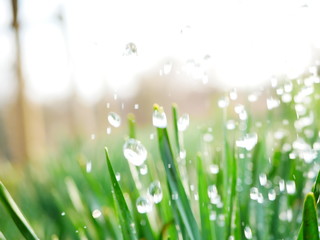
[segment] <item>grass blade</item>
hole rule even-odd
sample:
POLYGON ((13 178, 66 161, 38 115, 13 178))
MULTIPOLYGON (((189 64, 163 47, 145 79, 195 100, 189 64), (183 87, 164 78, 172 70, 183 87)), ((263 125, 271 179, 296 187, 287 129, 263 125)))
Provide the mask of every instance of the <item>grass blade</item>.
POLYGON ((6 239, 2 232, 0 230, 0 240, 6 240, 6 239))
POLYGON ((206 176, 203 169, 202 160, 200 154, 198 154, 197 158, 198 164, 197 168, 198 172, 198 187, 199 199, 199 203, 201 222, 201 229, 202 239, 212 239, 212 240, 216 239, 211 228, 210 215, 209 204, 210 206, 209 198, 207 192, 208 186, 206 176))
POLYGON ((319 240, 318 223, 317 218, 317 214, 315 198, 313 193, 309 193, 306 197, 304 204, 303 217, 303 229, 302 227, 303 235, 303 239, 306 240, 319 240))
POLYGON ((316 203, 318 203, 320 195, 320 170, 317 176, 316 180, 313 186, 312 191, 314 194, 315 199, 316 203))
POLYGON ((301 225, 301 227, 298 235, 297 240, 319 240, 318 223, 317 218, 317 214, 315 198, 314 194, 311 192, 307 194, 307 195, 304 202, 302 227, 301 225))
POLYGON ((107 148, 105 148, 105 154, 109 172, 115 198, 118 205, 119 215, 119 219, 123 236, 124 239, 137 240, 136 232, 134 223, 131 215, 127 205, 124 198, 122 191, 118 182, 111 164, 107 148))
MULTIPOLYGON (((200 239, 200 235, 199 230, 191 209, 190 204, 180 178, 178 172, 174 163, 174 159, 173 154, 168 135, 167 128, 157 128, 159 147, 161 156, 165 169, 168 183, 171 193, 178 194, 178 198, 174 200, 184 225, 191 240, 200 239)), ((158 111, 162 111, 158 105, 154 105, 154 109, 158 111)))
POLYGON ((25 218, 17 205, 1 181, 0 182, 0 199, 11 216, 16 225, 24 237, 28 240, 37 240, 39 239, 36 235, 34 231, 25 218))

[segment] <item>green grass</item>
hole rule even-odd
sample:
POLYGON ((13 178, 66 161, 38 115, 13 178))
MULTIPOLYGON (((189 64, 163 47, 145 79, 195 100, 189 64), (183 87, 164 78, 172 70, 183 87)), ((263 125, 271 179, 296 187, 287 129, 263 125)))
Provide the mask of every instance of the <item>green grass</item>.
MULTIPOLYGON (((0 209, 0 239, 20 239, 22 235, 29 239, 36 239, 34 232, 42 239, 215 239, 219 240, 242 239, 319 239, 318 224, 318 216, 320 188, 320 156, 318 147, 320 123, 316 117, 319 111, 320 88, 318 83, 313 83, 313 93, 308 93, 301 101, 297 99, 289 102, 281 102, 280 106, 259 116, 255 111, 260 108, 260 103, 244 102, 247 118, 239 119, 233 110, 237 103, 230 101, 229 107, 221 109, 214 107, 212 118, 205 123, 193 122, 185 132, 179 131, 178 123, 180 114, 177 105, 172 106, 172 122, 165 127, 142 128, 137 126, 133 115, 128 115, 128 128, 125 133, 120 131, 106 139, 87 141, 82 140, 64 144, 58 155, 49 158, 43 170, 32 164, 26 171, 26 176, 13 175, 18 179, 14 185, 7 181, 13 196, 21 210, 18 209, 12 198, 2 184, 0 198, 4 204, 0 209), (141 141, 148 153, 147 159, 142 166, 134 166, 125 159, 122 149, 124 142, 129 138, 141 141), (163 199, 158 203, 153 203, 148 189, 155 181, 160 183, 163 199), (146 199, 145 203, 150 209, 145 213, 140 213, 136 207, 137 199, 146 199), (258 137, 257 142, 250 147, 239 147, 241 141, 254 139, 256 133, 258 137), (299 126, 300 120, 313 113, 313 121, 305 126, 299 126), (234 129, 227 128, 226 124, 232 118, 236 124, 234 129), (104 144, 109 148, 104 152, 104 144), (297 106, 305 111, 297 110, 297 106), (23 216, 28 218, 29 224, 23 216)), ((293 81, 291 93, 293 97, 303 93, 308 78, 293 81)), ((269 89, 269 95, 279 99, 278 89, 286 89, 286 82, 273 89, 269 89)), ((154 105, 154 111, 163 112, 161 107, 154 105)))

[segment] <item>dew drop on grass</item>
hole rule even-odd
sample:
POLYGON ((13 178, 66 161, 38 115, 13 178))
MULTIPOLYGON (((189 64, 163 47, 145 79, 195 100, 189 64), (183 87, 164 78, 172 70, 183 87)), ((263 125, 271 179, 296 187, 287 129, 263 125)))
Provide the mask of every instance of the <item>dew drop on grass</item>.
POLYGON ((238 97, 237 89, 235 88, 234 88, 230 91, 229 96, 231 100, 236 100, 238 97))
POLYGON ((218 104, 219 108, 224 108, 228 107, 229 103, 229 101, 228 97, 222 97, 222 98, 218 100, 218 104))
POLYGON ((272 97, 271 97, 267 99, 267 106, 268 110, 270 110, 276 108, 280 105, 280 100, 276 99, 272 97))
POLYGON ((123 147, 123 152, 126 159, 132 164, 136 166, 141 166, 145 161, 147 157, 147 152, 145 148, 141 142, 135 139, 128 139, 125 143, 123 147))
POLYGON ((242 137, 238 140, 236 140, 236 146, 242 148, 244 148, 249 151, 252 150, 257 143, 258 139, 258 135, 255 133, 249 133, 242 137))
POLYGON ((189 114, 183 114, 178 120, 177 126, 178 124, 178 130, 181 131, 185 131, 189 125, 189 114))
POLYGON ((93 209, 92 216, 94 218, 99 218, 102 214, 100 210, 96 209, 94 211, 93 209))
POLYGON ((250 227, 248 226, 247 226, 244 228, 244 232, 246 239, 252 239, 252 232, 250 227))
POLYGON ((63 212, 62 211, 61 216, 65 216, 66 214, 67 213, 63 212))
POLYGON ((233 120, 228 120, 226 123, 226 128, 229 130, 234 130, 236 126, 235 125, 235 121, 233 120))
POLYGON ((268 198, 270 201, 274 201, 276 198, 276 191, 274 189, 270 189, 268 193, 268 198))
POLYGON ((166 128, 167 126, 167 120, 166 115, 164 111, 160 111, 156 109, 155 109, 153 113, 153 119, 152 117, 153 125, 154 126, 158 128, 166 128))
POLYGON ((176 193, 172 193, 171 198, 173 200, 178 200, 179 196, 178 193, 174 192, 176 193))
POLYGON ((211 164, 209 167, 210 173, 215 174, 217 174, 219 171, 219 166, 215 164, 211 164))
POLYGON ((131 56, 135 55, 136 57, 137 53, 137 48, 135 44, 131 42, 129 43, 125 46, 125 50, 123 55, 126 56, 131 56))
POLYGON ((259 193, 257 188, 255 187, 254 187, 250 189, 250 198, 253 200, 258 200, 258 195, 259 193))
POLYGON ((259 181, 261 186, 266 186, 267 182, 267 177, 265 173, 261 173, 259 176, 259 181))
POLYGON ((142 175, 146 175, 148 172, 148 168, 146 164, 145 164, 141 165, 141 166, 139 170, 140 174, 142 175))
POLYGON ((161 202, 161 201, 163 197, 163 195, 160 183, 159 181, 155 181, 151 183, 148 190, 148 194, 149 194, 153 202, 157 204, 157 203, 161 202))
POLYGON ((209 218, 211 222, 212 221, 215 221, 216 219, 216 212, 215 211, 211 211, 210 214, 209 218))
POLYGON ((285 189, 285 182, 282 178, 279 182, 279 189, 282 193, 285 189))
POLYGON ((115 175, 117 181, 119 182, 121 179, 121 175, 118 171, 115 175))
POLYGON ((108 126, 106 132, 109 136, 111 133, 111 128, 109 127, 108 126))
POLYGON ((108 115, 108 121, 112 126, 117 128, 118 127, 119 127, 121 123, 121 119, 119 115, 118 114, 114 112, 110 112, 108 115))
POLYGON ((146 198, 142 196, 140 196, 136 201, 136 203, 137 211, 142 214, 151 212, 152 210, 152 205, 151 201, 146 198))
POLYGON ((292 180, 288 181, 286 183, 286 188, 287 192, 289 195, 293 195, 296 191, 296 186, 294 181, 292 180))
POLYGON ((181 159, 185 159, 186 157, 186 150, 185 149, 181 149, 179 153, 180 160, 181 159))
POLYGON ((91 172, 92 168, 92 162, 91 161, 87 161, 86 164, 86 172, 89 173, 91 172))

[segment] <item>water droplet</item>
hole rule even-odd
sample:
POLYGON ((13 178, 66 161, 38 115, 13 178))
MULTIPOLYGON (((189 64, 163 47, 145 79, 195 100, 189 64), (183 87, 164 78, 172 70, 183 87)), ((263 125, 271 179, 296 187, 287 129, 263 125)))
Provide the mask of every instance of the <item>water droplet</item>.
POLYGON ((109 101, 106 105, 106 106, 109 110, 110 107, 110 105, 109 101))
POLYGON ((147 157, 147 152, 145 148, 141 142, 135 139, 128 139, 125 143, 123 147, 123 152, 125 157, 128 161, 134 165, 139 166, 143 164, 147 157))
POLYGON ((176 193, 172 193, 171 198, 173 200, 178 200, 179 196, 178 193, 174 192, 176 193))
POLYGON ((267 177, 265 173, 261 173, 259 176, 259 181, 261 186, 266 186, 267 182, 267 177))
POLYGON ((146 175, 148 172, 148 168, 146 164, 144 164, 140 167, 139 171, 141 175, 146 175))
POLYGON ((67 213, 63 212, 62 211, 61 216, 65 216, 66 214, 67 213))
POLYGON ((235 128, 235 121, 233 120, 228 120, 226 123, 226 128, 229 130, 234 130, 235 128))
POLYGON ((119 182, 121 179, 121 175, 118 171, 115 175, 117 181, 119 182))
POLYGON ((124 54, 122 55, 128 56, 137 55, 137 48, 135 44, 131 42, 127 44, 125 48, 124 54))
POLYGON ((95 134, 91 134, 91 140, 95 140, 96 137, 95 134))
POLYGON ((288 103, 292 101, 292 97, 291 94, 287 93, 286 93, 284 94, 283 94, 281 98, 284 103, 288 103))
POLYGON ((189 114, 183 114, 178 120, 177 126, 178 124, 178 130, 181 131, 185 131, 189 125, 189 114))
POLYGON ((118 114, 114 112, 110 112, 108 115, 108 121, 112 126, 117 128, 118 127, 119 127, 121 123, 121 119, 119 115, 118 114))
POLYGON ((153 119, 152 117, 153 123, 153 125, 158 128, 166 128, 167 126, 167 120, 165 112, 161 109, 160 110, 156 109, 155 109, 153 113, 153 119))
POLYGON ((208 143, 213 141, 213 135, 210 133, 206 133, 203 135, 203 139, 205 142, 209 142, 208 143))
POLYGON ((282 178, 280 181, 279 179, 279 189, 282 193, 285 189, 285 182, 282 178))
POLYGON ((219 99, 218 104, 219 108, 225 108, 229 105, 229 101, 228 97, 221 97, 223 98, 219 99))
POLYGON ((139 104, 134 104, 134 109, 137 110, 139 109, 139 104))
POLYGON ((180 160, 181 159, 185 159, 186 157, 186 150, 185 149, 181 149, 179 153, 180 160))
POLYGON ((217 215, 215 211, 211 211, 210 214, 209 218, 210 220, 211 221, 217 220, 216 219, 216 215, 217 215))
POLYGON ((238 97, 237 89, 235 88, 234 88, 230 91, 229 96, 231 100, 236 100, 238 97))
POLYGON ((250 198, 253 200, 258 200, 258 195, 259 193, 257 188, 255 187, 254 187, 250 189, 250 198))
POLYGON ((106 132, 109 136, 111 133, 111 128, 109 127, 108 126, 106 132))
POLYGON ((102 214, 100 210, 96 209, 94 211, 93 209, 92 216, 94 218, 99 218, 102 214))
POLYGON ((92 168, 92 162, 91 161, 87 161, 86 164, 86 171, 87 173, 91 172, 92 168))
POLYGON ((211 164, 209 167, 210 173, 215 174, 217 174, 219 171, 219 166, 215 164, 211 164))
POLYGON ((280 105, 280 100, 276 99, 275 100, 272 96, 271 98, 268 98, 267 101, 267 106, 268 110, 270 110, 276 108, 280 105))
POLYGON ((286 184, 286 188, 287 192, 289 195, 293 195, 296 191, 296 186, 294 181, 290 180, 291 181, 287 181, 286 184))
POLYGON ((163 195, 160 183, 159 181, 155 181, 151 183, 149 187, 148 192, 153 202, 157 204, 157 203, 161 202, 161 201, 163 197, 163 195))
POLYGON ((117 100, 118 96, 117 93, 114 93, 114 100, 117 100))
POLYGON ((242 137, 238 140, 236 140, 236 146, 242 148, 244 148, 249 151, 252 150, 257 143, 258 139, 258 135, 255 133, 249 133, 242 137))
POLYGON ((244 232, 246 239, 252 239, 252 232, 250 227, 248 226, 247 226, 244 228, 244 232))
POLYGON ((268 198, 270 201, 274 201, 276 198, 276 191, 273 189, 271 189, 268 193, 268 198))
POLYGON ((138 212, 142 214, 151 212, 152 210, 152 204, 147 198, 140 196, 136 201, 136 205, 138 212))
POLYGON ((258 100, 258 96, 257 93, 253 93, 248 96, 248 101, 251 102, 256 102, 258 100))

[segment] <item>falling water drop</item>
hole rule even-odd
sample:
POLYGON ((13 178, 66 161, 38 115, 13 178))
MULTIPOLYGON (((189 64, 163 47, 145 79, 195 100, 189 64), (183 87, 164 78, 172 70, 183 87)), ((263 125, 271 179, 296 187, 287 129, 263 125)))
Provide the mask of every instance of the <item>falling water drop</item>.
POLYGON ((118 114, 114 112, 110 112, 108 115, 108 121, 112 126, 117 128, 118 127, 119 127, 121 123, 121 119, 119 115, 118 114))
POLYGON ((123 152, 125 157, 128 161, 134 165, 139 166, 143 164, 147 157, 147 152, 145 148, 141 142, 135 139, 128 139, 125 143, 123 147, 123 152))

